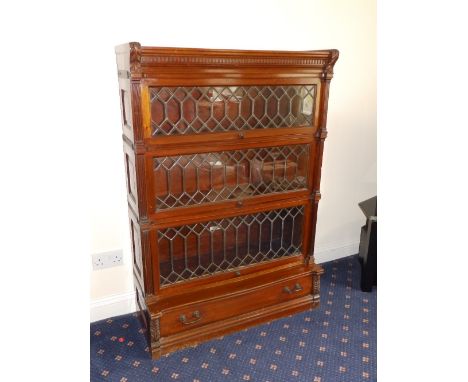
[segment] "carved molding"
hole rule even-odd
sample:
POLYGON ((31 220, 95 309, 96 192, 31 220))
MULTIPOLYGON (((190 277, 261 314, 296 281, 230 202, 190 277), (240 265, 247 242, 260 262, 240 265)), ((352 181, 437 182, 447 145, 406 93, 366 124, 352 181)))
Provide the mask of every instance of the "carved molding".
POLYGON ((130 44, 129 42, 130 50, 130 71, 133 72, 139 72, 140 70, 141 54, 141 47, 140 43, 136 42, 131 42, 130 44))
POLYGON ((314 292, 315 294, 319 294, 320 292, 320 278, 319 276, 315 276, 314 279, 314 292))
POLYGON ((317 274, 316 276, 313 276, 313 297, 314 301, 318 301, 320 298, 320 278, 317 274))
POLYGON ((156 56, 141 56, 141 64, 168 65, 251 65, 281 65, 304 66, 318 66, 322 67, 327 64, 328 60, 327 59, 305 58, 270 57, 234 57, 212 56, 192 56, 188 55, 184 56, 176 55, 160 55, 156 56))
MULTIPOLYGON (((130 78, 138 79, 142 73, 141 66, 159 66, 170 65, 193 66, 201 65, 206 66, 263 66, 267 65, 276 66, 314 67, 321 70, 323 79, 328 80, 333 77, 333 67, 339 57, 339 53, 337 49, 318 51, 299 51, 292 54, 288 52, 250 51, 244 51, 228 50, 224 52, 199 49, 175 48, 165 48, 143 47, 137 42, 132 42, 128 44, 130 57, 130 78)), ((125 77, 127 73, 120 73, 125 77)))
POLYGON ((335 49, 332 49, 330 53, 330 57, 326 65, 322 74, 322 77, 326 80, 331 80, 333 76, 333 69, 334 65, 338 59, 339 57, 339 51, 335 49))
POLYGON ((156 318, 151 320, 150 324, 151 342, 151 347, 152 349, 160 347, 160 325, 159 318, 156 318))

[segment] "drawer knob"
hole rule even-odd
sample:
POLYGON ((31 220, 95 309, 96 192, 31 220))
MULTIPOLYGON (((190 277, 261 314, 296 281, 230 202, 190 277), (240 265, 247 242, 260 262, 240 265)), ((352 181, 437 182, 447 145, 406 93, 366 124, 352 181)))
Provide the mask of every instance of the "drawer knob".
POLYGON ((242 139, 246 136, 245 135, 243 131, 240 131, 238 134, 239 138, 242 139))
POLYGON ((201 313, 197 310, 192 313, 192 318, 194 318, 190 321, 188 321, 186 316, 183 314, 182 313, 179 317, 179 320, 182 324, 187 325, 193 324, 201 319, 201 313))
POLYGON ((294 290, 297 292, 302 291, 303 289, 303 288, 300 283, 296 283, 295 286, 294 290))
POLYGON ((236 206, 240 208, 241 207, 243 206, 243 200, 237 200, 236 205, 236 206))

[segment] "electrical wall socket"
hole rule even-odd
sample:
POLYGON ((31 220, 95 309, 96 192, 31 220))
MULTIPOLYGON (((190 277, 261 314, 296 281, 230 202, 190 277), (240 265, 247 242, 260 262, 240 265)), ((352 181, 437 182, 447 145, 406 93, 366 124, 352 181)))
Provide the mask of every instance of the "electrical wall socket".
POLYGON ((115 250, 113 251, 105 252, 101 253, 93 254, 92 259, 93 270, 98 270, 118 266, 123 264, 123 254, 122 250, 115 250))

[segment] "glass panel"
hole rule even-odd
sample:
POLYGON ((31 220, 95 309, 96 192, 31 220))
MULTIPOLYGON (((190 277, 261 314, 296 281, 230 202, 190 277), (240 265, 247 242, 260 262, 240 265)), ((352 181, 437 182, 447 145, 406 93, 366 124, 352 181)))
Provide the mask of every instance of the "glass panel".
POLYGON ((162 286, 207 275, 211 275, 234 268, 301 253, 302 237, 302 226, 304 206, 283 209, 264 212, 255 214, 193 224, 175 228, 169 228, 158 231, 158 237, 160 268, 160 282, 162 286))
POLYGON ((220 201, 257 195, 295 190, 307 187, 309 145, 295 145, 267 148, 251 149, 166 157, 160 157, 154 158, 154 182, 157 210, 202 203, 220 201))
POLYGON ((287 85, 283 86, 247 86, 213 87, 150 87, 152 136, 187 134, 205 132, 216 132, 232 130, 242 130, 287 127, 312 126, 313 115, 316 93, 316 85, 302 85, 297 86, 287 85))

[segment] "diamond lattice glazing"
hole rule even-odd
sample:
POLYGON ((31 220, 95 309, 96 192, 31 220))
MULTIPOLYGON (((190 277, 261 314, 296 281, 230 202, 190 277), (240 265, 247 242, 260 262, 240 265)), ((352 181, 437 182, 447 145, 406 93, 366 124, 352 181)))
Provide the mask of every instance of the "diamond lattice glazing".
POLYGON ((157 210, 210 202, 220 201, 276 192, 283 192, 295 190, 307 187, 307 171, 309 151, 309 145, 294 145, 277 147, 229 151, 154 158, 154 171, 157 210))
POLYGON ((315 85, 286 85, 282 86, 241 86, 219 87, 152 87, 150 91, 151 113, 152 136, 185 134, 234 130, 243 130, 269 128, 311 126, 313 118, 316 93, 315 85))
POLYGON ((236 268, 278 258, 299 254, 301 250, 302 240, 302 225, 304 210, 303 206, 294 207, 199 223, 173 228, 162 229, 158 231, 158 237, 160 268, 160 282, 162 286, 203 276, 210 275, 236 268))

